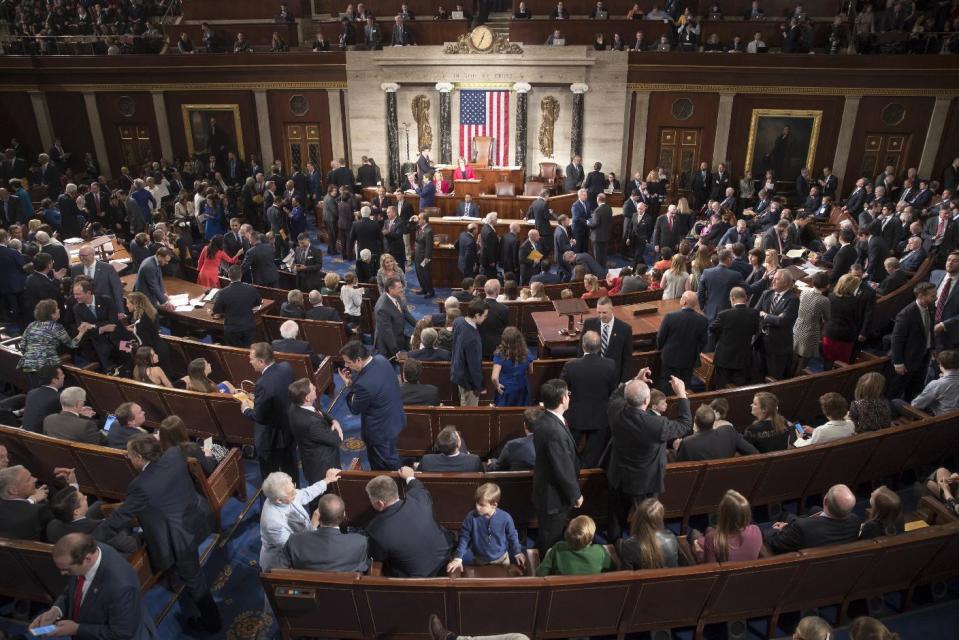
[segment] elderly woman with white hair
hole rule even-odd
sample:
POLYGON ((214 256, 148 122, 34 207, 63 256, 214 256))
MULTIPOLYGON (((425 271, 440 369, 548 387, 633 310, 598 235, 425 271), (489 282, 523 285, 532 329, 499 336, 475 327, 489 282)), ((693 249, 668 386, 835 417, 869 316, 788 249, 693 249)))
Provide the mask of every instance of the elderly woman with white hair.
POLYGON ((316 529, 318 522, 318 514, 314 513, 311 517, 306 508, 314 499, 326 492, 329 484, 338 481, 341 470, 333 468, 326 471, 325 478, 303 489, 297 489, 291 477, 283 472, 274 472, 268 475, 261 488, 266 499, 263 506, 260 519, 261 548, 259 561, 262 571, 283 566, 283 548, 292 533, 316 529))

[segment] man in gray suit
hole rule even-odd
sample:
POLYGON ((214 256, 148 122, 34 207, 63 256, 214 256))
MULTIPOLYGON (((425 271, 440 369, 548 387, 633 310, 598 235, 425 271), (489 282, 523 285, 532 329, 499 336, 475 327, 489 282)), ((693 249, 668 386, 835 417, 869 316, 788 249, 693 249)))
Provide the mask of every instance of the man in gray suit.
POLYGON ((167 247, 160 247, 155 255, 144 259, 139 268, 133 290, 143 293, 154 306, 163 308, 168 311, 172 311, 174 307, 169 301, 162 279, 162 268, 172 260, 172 253, 167 247))
POLYGON ((69 387, 61 392, 60 396, 61 412, 46 417, 43 422, 43 433, 46 435, 72 441, 90 444, 105 444, 105 438, 93 418, 96 414, 91 407, 85 406, 86 394, 85 390, 79 387, 69 387))
POLYGON ((403 291, 403 285, 399 278, 389 278, 385 284, 386 295, 381 295, 374 308, 376 329, 374 337, 374 349, 386 358, 391 359, 400 351, 408 350, 408 340, 404 332, 405 322, 415 327, 416 321, 404 304, 403 291))
POLYGON ((572 161, 566 168, 564 183, 564 190, 567 192, 575 191, 580 188, 585 178, 585 173, 582 164, 582 157, 577 155, 573 157, 572 161))
POLYGON ((593 250, 593 255, 598 263, 603 267, 606 267, 607 261, 607 252, 613 213, 611 208, 606 203, 606 196, 603 192, 596 195, 597 206, 587 224, 590 229, 590 239, 593 250))
POLYGON ((75 278, 81 276, 85 276, 93 282, 95 296, 106 296, 113 300, 120 320, 126 317, 124 310, 123 288, 117 272, 109 263, 97 260, 93 247, 85 245, 79 249, 80 264, 71 267, 71 276, 75 278))
POLYGON ((291 535, 284 546, 280 563, 283 567, 301 570, 365 573, 369 566, 368 542, 366 536, 358 533, 342 533, 340 527, 345 518, 345 505, 341 497, 334 494, 325 494, 319 501, 317 510, 319 517, 319 524, 315 531, 305 530, 291 535))

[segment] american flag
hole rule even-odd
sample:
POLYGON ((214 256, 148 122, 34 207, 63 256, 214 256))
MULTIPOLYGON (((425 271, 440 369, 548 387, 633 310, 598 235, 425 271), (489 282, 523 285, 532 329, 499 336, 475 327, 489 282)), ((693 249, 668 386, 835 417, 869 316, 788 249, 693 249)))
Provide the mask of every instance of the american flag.
POLYGON ((491 136, 493 141, 490 163, 495 166, 504 166, 508 164, 509 133, 509 91, 460 90, 460 146, 461 154, 469 163, 473 152, 472 144, 474 136, 491 136))

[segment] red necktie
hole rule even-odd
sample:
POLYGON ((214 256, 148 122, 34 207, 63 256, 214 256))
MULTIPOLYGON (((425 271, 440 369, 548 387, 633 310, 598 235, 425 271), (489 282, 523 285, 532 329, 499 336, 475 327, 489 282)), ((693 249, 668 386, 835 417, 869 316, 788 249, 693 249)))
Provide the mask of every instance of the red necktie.
POLYGON ((667 219, 668 221, 668 225, 670 230, 672 230, 673 226, 673 222, 672 218, 668 217, 667 219))
POLYGON ((73 599, 71 613, 71 617, 75 622, 78 617, 83 597, 83 588, 85 581, 85 576, 81 575, 77 577, 73 599))
POLYGON ((952 285, 952 277, 947 277, 936 305, 935 318, 935 322, 938 323, 942 321, 942 317, 945 305, 949 297, 952 285))

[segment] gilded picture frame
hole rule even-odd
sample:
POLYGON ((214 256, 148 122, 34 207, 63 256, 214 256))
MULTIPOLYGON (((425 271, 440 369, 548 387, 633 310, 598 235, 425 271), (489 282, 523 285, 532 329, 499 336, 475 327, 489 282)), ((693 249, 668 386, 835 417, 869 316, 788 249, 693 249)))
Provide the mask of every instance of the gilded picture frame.
POLYGON ((752 172, 753 179, 761 180, 768 168, 774 170, 776 182, 794 182, 803 167, 813 170, 823 114, 823 110, 763 109, 753 109, 751 116, 745 169, 752 172), (785 127, 790 127, 787 136, 785 127))
POLYGON ((197 154, 214 154, 219 162, 225 162, 227 152, 232 150, 242 162, 246 157, 240 115, 240 108, 238 104, 183 104, 181 109, 188 156, 193 159, 197 154), (211 129, 210 123, 211 118, 215 119, 216 129, 211 129), (211 130, 213 131, 213 147, 211 150, 211 130))

